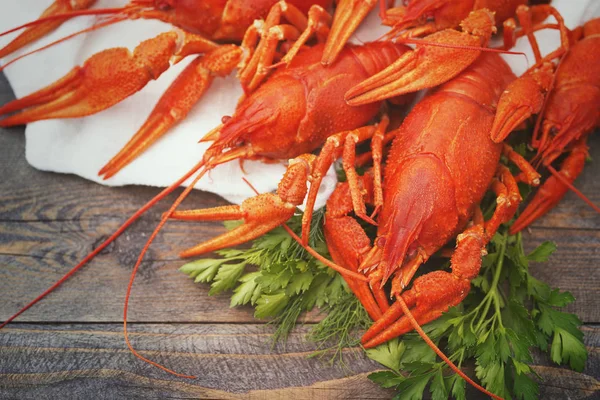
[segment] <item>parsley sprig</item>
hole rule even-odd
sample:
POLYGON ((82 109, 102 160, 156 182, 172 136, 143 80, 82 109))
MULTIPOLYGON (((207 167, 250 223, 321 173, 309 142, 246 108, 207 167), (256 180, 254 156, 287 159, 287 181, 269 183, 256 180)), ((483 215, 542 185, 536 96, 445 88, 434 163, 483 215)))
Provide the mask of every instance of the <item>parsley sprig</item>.
MULTIPOLYGON (((475 375, 488 390, 506 399, 536 399, 539 392, 535 371, 528 365, 533 361, 531 349, 536 347, 545 352, 550 352, 552 360, 558 364, 568 363, 573 370, 582 371, 587 357, 587 351, 582 341, 584 336, 579 329, 581 322, 576 316, 558 310, 575 300, 569 292, 561 292, 532 277, 529 272, 529 262, 544 262, 556 248, 552 243, 545 242, 530 254, 525 255, 520 234, 509 236, 506 231, 494 237, 489 247, 489 254, 484 258, 480 275, 473 282, 473 288, 466 300, 458 307, 451 309, 437 320, 425 325, 424 329, 435 342, 445 343, 445 351, 460 368, 467 360, 475 359, 475 375)), ((428 384, 432 399, 446 399, 451 395, 457 399, 465 399, 465 382, 455 374, 451 374, 443 362, 437 360, 434 353, 413 333, 402 337, 402 352, 398 351, 397 345, 385 344, 373 350, 366 350, 369 356, 391 369, 369 375, 370 379, 384 387, 398 389, 396 399, 421 399, 428 384)))
MULTIPOLYGON (((537 347, 543 352, 548 352, 556 364, 567 364, 576 371, 582 371, 588 356, 579 327, 582 323, 576 316, 559 310, 575 300, 570 293, 551 288, 530 275, 529 262, 545 262, 555 249, 554 244, 546 242, 529 254, 524 253, 521 234, 510 236, 504 226, 488 245, 488 255, 484 257, 480 275, 472 281, 472 290, 464 302, 422 328, 459 367, 474 366, 476 377, 487 389, 507 399, 513 398, 527 400, 537 398, 539 377, 529 365, 533 360, 531 350, 537 347)), ((319 344, 314 356, 331 355, 330 361, 343 361, 344 348, 359 346, 358 331, 370 326, 368 315, 346 285, 341 276, 307 254, 281 227, 255 240, 249 249, 230 249, 217 252, 222 258, 202 259, 185 264, 181 269, 197 281, 211 284, 210 295, 232 289, 231 306, 251 305, 257 318, 269 318, 276 327, 274 341, 285 340, 303 313, 317 307, 328 314, 312 331, 308 338, 319 344)), ((390 369, 369 374, 369 378, 384 387, 397 389, 396 400, 414 400, 424 398, 427 388, 434 400, 448 398, 465 399, 466 381, 451 372, 417 334, 411 333, 365 352, 368 356, 390 369)), ((309 244, 321 254, 328 257, 322 231, 323 210, 314 215, 309 244)), ((291 228, 299 233, 301 218, 299 214, 288 223, 291 228)))

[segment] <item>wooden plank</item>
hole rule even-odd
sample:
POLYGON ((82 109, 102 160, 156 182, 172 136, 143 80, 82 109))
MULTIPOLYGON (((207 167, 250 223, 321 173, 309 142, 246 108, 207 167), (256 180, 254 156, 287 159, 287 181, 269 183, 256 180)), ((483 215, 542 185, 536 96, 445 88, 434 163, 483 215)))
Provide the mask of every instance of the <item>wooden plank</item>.
MULTIPOLYGON (((259 390, 279 389, 289 386, 305 387, 320 382, 344 378, 348 372, 340 368, 330 368, 321 361, 307 357, 315 348, 302 338, 309 328, 305 326, 290 336, 287 344, 272 349, 271 342, 272 327, 263 325, 205 325, 132 325, 132 342, 143 354, 178 370, 198 375, 198 379, 190 381, 173 377, 134 358, 124 346, 121 325, 27 325, 8 328, 0 338, 0 384, 0 398, 25 386, 43 386, 60 387, 62 381, 73 379, 73 375, 90 381, 104 380, 108 390, 111 381, 123 380, 119 386, 138 386, 138 379, 155 389, 155 395, 168 387, 174 394, 192 389, 199 395, 199 390, 209 389, 237 393, 259 390), (19 360, 36 360, 24 364, 19 360), (56 377, 57 372, 63 372, 64 376, 56 377)), ((350 349, 346 352, 352 367, 351 376, 378 369, 377 364, 365 358, 362 352, 350 349)), ((85 390, 85 383, 78 390, 85 390)))
MULTIPOLYGON (((176 224, 163 234, 149 257, 152 261, 144 263, 135 284, 130 308, 132 321, 211 322, 253 322, 250 309, 229 309, 228 295, 208 296, 208 285, 197 285, 177 269, 184 263, 175 256, 181 243, 186 241, 185 232, 177 231, 182 224, 176 224)), ((21 321, 118 322, 121 318, 125 290, 136 255, 135 250, 143 245, 143 238, 138 229, 118 241, 109 253, 101 255, 56 292, 22 316, 21 321)), ((78 231, 65 232, 74 228, 72 222, 52 222, 42 224, 45 231, 34 253, 48 245, 48 254, 41 252, 33 256, 0 255, 0 298, 4 306, 0 311, 0 319, 4 319, 50 285, 81 258, 89 250, 84 243, 94 243, 94 239, 78 231), (73 245, 77 240, 70 237, 82 238, 81 246, 73 245), (54 244, 51 239, 61 236, 61 242, 54 244), (65 247, 64 253, 57 248, 65 247)), ((532 249, 543 241, 553 240, 559 248, 549 262, 532 266, 533 274, 552 286, 571 291, 578 300, 567 308, 588 323, 600 323, 600 313, 597 302, 600 297, 600 271, 597 267, 600 256, 597 244, 600 240, 600 231, 572 230, 567 236, 561 231, 534 229, 527 239, 528 248, 532 249)), ((32 224, 16 224, 0 222, 0 233, 8 224, 14 233, 9 237, 24 236, 21 231, 30 232, 32 224)), ((99 233, 110 232, 112 227, 103 226, 99 233)), ((12 242, 1 246, 13 246, 12 242)), ((195 230, 201 229, 201 223, 195 230)))
MULTIPOLYGON (((314 345, 302 339, 311 326, 306 325, 297 329, 290 337, 286 346, 279 345, 272 349, 269 339, 273 327, 262 325, 205 324, 133 325, 131 338, 136 348, 149 357, 185 373, 199 375, 196 380, 185 380, 171 376, 134 358, 124 346, 120 325, 107 324, 45 325, 22 324, 7 329, 0 337, 0 398, 13 398, 63 398, 74 389, 79 397, 93 396, 101 389, 103 398, 183 397, 260 399, 265 398, 345 398, 378 399, 389 398, 391 393, 372 384, 366 377, 368 372, 380 369, 377 364, 365 358, 362 352, 349 349, 347 356, 350 370, 330 367, 317 359, 307 357, 314 349, 314 345)), ((539 398, 562 398, 579 399, 589 398, 600 390, 598 370, 593 374, 578 374, 549 364, 547 359, 537 356, 535 369, 545 381, 539 398)), ((600 326, 585 326, 584 331, 590 355, 587 366, 589 371, 600 362, 600 326)), ((469 398, 483 398, 473 392, 469 398)))
POLYGON ((600 319, 600 310, 597 303, 600 298, 600 252, 600 230, 588 230, 539 228, 531 228, 531 233, 524 234, 524 240, 526 251, 531 251, 540 244, 546 241, 553 241, 558 248, 548 261, 543 263, 532 263, 531 272, 534 276, 550 285, 572 293, 575 297, 576 301, 564 309, 568 311, 575 313, 583 320, 590 323, 598 323, 600 319))

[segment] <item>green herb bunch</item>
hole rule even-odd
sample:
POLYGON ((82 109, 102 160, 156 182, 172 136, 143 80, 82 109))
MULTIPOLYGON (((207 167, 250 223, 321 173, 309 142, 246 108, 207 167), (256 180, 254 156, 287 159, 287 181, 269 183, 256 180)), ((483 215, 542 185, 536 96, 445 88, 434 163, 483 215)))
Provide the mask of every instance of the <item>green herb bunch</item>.
MULTIPOLYGON (((474 360, 476 377, 486 389, 506 399, 537 399, 538 386, 535 380, 536 374, 528 364, 533 361, 531 350, 537 347, 543 352, 549 352, 552 360, 558 364, 567 364, 576 371, 583 371, 588 354, 583 343, 583 334, 579 329, 581 322, 576 316, 558 310, 575 300, 571 294, 553 289, 529 274, 529 262, 545 262, 556 247, 548 241, 540 246, 529 255, 525 255, 520 234, 509 237, 505 230, 495 236, 488 248, 489 254, 484 257, 480 275, 473 280, 470 294, 460 306, 451 309, 440 318, 424 326, 425 331, 446 353, 457 366, 464 366, 470 360, 474 360)), ((421 399, 428 384, 432 399, 446 399, 451 395, 457 399, 465 399, 466 382, 450 370, 418 336, 412 333, 368 351, 368 356, 391 369, 369 375, 370 379, 386 388, 395 388, 398 392, 394 399, 421 399)))
MULTIPOLYGON (((535 371, 530 368, 533 347, 549 353, 556 364, 568 364, 573 370, 582 371, 588 355, 582 340, 581 322, 576 316, 558 310, 575 300, 571 294, 553 289, 529 274, 529 262, 545 262, 556 247, 551 243, 544 243, 529 255, 524 254, 521 234, 509 236, 503 226, 488 247, 488 255, 484 257, 480 274, 472 283, 472 290, 464 302, 422 328, 460 368, 474 364, 476 378, 490 391, 504 398, 535 399, 538 394, 535 371)), ((233 289, 230 306, 249 305, 254 306, 256 318, 269 318, 277 325, 274 340, 285 339, 296 324, 301 313, 319 307, 328 314, 312 331, 309 338, 318 343, 319 349, 314 355, 333 354, 332 360, 342 360, 342 349, 359 345, 359 332, 372 324, 366 312, 348 288, 341 276, 310 256, 281 227, 255 240, 248 250, 222 250, 217 252, 222 258, 197 260, 183 266, 181 270, 199 282, 211 283, 210 295, 233 289)), ((422 399, 428 388, 433 399, 465 398, 466 382, 447 367, 417 334, 411 333, 365 352, 368 356, 390 369, 370 374, 369 378, 384 387, 397 389, 396 399, 422 399)), ((322 231, 323 210, 314 215, 309 244, 325 257, 329 257, 322 231)), ((295 231, 300 232, 301 215, 296 215, 288 224, 295 231)))
MULTIPOLYGON (((244 250, 232 249, 216 251, 222 258, 215 259, 207 258, 191 262, 181 267, 182 271, 199 282, 211 284, 210 296, 228 290, 233 290, 230 303, 231 307, 249 304, 255 308, 255 318, 271 318, 277 329, 274 335, 274 341, 287 338, 289 333, 295 326, 301 313, 312 310, 315 306, 327 312, 328 316, 316 326, 311 335, 322 347, 332 343, 333 357, 341 356, 341 350, 346 347, 359 345, 358 336, 354 334, 355 328, 367 328, 370 324, 370 320, 366 312, 351 292, 340 275, 309 255, 281 226, 254 240, 252 246, 244 250)), ((309 245, 325 257, 329 257, 323 235, 322 224, 324 211, 320 210, 314 213, 309 240, 309 245)), ((297 215, 287 223, 290 228, 299 233, 301 229, 301 215, 297 215)), ((225 224, 229 228, 234 228, 239 222, 225 224)), ((322 354, 330 348, 322 348, 317 354, 322 354)))

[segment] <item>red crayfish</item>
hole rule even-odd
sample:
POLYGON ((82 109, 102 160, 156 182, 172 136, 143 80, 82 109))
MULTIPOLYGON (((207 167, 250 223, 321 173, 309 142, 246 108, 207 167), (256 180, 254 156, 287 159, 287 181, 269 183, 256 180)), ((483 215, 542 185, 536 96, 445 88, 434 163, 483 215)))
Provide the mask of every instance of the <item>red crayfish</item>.
POLYGON ((536 64, 527 70, 525 74, 510 85, 500 99, 500 104, 517 112, 498 113, 492 129, 492 139, 497 142, 502 141, 517 127, 533 114, 539 114, 530 147, 537 150, 536 163, 541 164, 550 171, 551 175, 538 190, 523 212, 511 227, 511 233, 519 232, 554 207, 570 189, 574 191, 599 213, 600 208, 592 203, 572 185, 583 169, 588 154, 586 145, 587 135, 600 125, 600 42, 600 19, 589 20, 584 26, 571 31, 566 28, 560 14, 551 6, 537 6, 531 10, 521 6, 517 13, 522 26, 530 41, 536 57, 536 64), (561 34, 561 47, 542 58, 532 32, 545 26, 536 26, 532 21, 532 13, 545 15, 552 14, 558 22, 553 28, 559 29, 561 34), (560 172, 550 165, 565 152, 569 153, 562 163, 560 172), (556 65, 551 62, 556 58, 560 59, 556 65))
MULTIPOLYGON (((471 49, 460 68, 453 68, 452 79, 430 93, 413 109, 400 128, 387 134, 394 138, 382 179, 380 172, 387 118, 383 118, 378 126, 365 126, 378 112, 381 104, 366 104, 353 109, 343 101, 348 89, 399 59, 414 69, 413 74, 420 79, 411 89, 435 86, 442 82, 442 72, 435 71, 429 75, 424 69, 440 59, 433 58, 415 67, 418 56, 440 54, 423 50, 411 51, 404 46, 383 42, 358 47, 348 46, 340 52, 337 61, 326 69, 321 62, 326 45, 299 52, 286 69, 278 69, 240 104, 236 112, 202 140, 214 141, 201 162, 186 176, 155 198, 52 288, 56 287, 110 243, 136 217, 200 168, 196 181, 215 165, 235 159, 294 157, 281 183, 277 194, 263 194, 247 200, 240 206, 227 206, 206 210, 174 211, 194 185, 187 188, 164 216, 136 264, 135 273, 149 244, 169 217, 196 221, 242 219, 245 223, 234 230, 184 252, 182 256, 191 256, 246 242, 286 222, 308 194, 309 200, 302 233, 305 240, 315 193, 323 174, 335 158, 342 156, 348 182, 339 185, 329 200, 324 228, 327 244, 334 261, 345 269, 343 276, 375 322, 362 339, 365 347, 372 347, 412 330, 439 317, 442 313, 463 300, 470 290, 470 281, 478 275, 486 245, 499 227, 513 217, 521 200, 515 178, 499 161, 502 153, 522 170, 522 179, 533 185, 539 183, 539 174, 517 153, 491 135, 495 115, 510 115, 516 108, 513 103, 502 103, 501 96, 516 78, 500 56, 471 49), (451 272, 436 271, 417 278, 407 290, 417 269, 455 236, 457 245, 451 260, 451 272), (356 143, 371 138, 374 169, 362 177, 354 171, 356 143), (478 204, 489 189, 496 194, 497 206, 492 218, 485 221, 478 204), (368 222, 378 224, 377 237, 373 244, 355 219, 348 215, 351 211, 368 222), (388 280, 392 281, 392 295, 397 301, 390 306, 382 287, 388 280), (305 154, 325 143, 320 155, 305 154), (368 217, 365 203, 374 204, 375 212, 368 217)), ((480 10, 471 21, 462 23, 466 31, 473 34, 474 46, 486 45, 493 30, 493 17, 485 10, 480 10), (468 30, 474 20, 476 29, 468 30)), ((435 33, 430 41, 444 40, 446 31, 435 33)), ((48 291, 10 319, 4 325, 46 295, 48 291)))

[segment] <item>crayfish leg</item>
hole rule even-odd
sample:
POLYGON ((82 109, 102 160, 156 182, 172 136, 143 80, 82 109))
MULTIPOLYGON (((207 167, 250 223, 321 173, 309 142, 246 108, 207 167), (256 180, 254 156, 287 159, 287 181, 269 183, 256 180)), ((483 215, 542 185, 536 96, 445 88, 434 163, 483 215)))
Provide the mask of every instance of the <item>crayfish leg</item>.
POLYGON ((344 170, 348 176, 348 179, 351 184, 351 191, 357 214, 370 222, 374 222, 366 214, 364 202, 358 186, 358 176, 354 168, 354 159, 355 155, 353 151, 356 144, 372 137, 377 129, 373 126, 366 126, 350 131, 344 131, 328 137, 324 145, 315 161, 310 178, 310 187, 307 198, 305 210, 302 221, 302 238, 303 244, 307 244, 314 207, 321 182, 327 171, 333 163, 340 155, 340 151, 344 151, 344 170))
MULTIPOLYGON (((320 41, 327 37, 331 20, 330 14, 318 5, 312 5, 308 12, 308 17, 294 6, 285 2, 279 2, 272 7, 264 23, 260 28, 262 32, 260 41, 254 51, 251 47, 247 51, 252 57, 243 61, 238 76, 242 85, 247 93, 254 91, 267 76, 270 68, 282 64, 289 64, 304 45, 315 34, 320 41), (294 44, 280 62, 274 65, 274 61, 279 43, 285 41, 293 41, 294 44), (288 24, 281 23, 284 17, 288 24)), ((243 41, 247 46, 256 42, 256 26, 251 26, 243 41)))
POLYGON ((317 5, 314 5, 309 9, 307 27, 282 59, 280 63, 288 65, 300 50, 315 33, 320 43, 325 38, 329 38, 329 26, 331 23, 331 15, 321 7, 317 5))
MULTIPOLYGON (((325 217, 324 232, 327 246, 335 263, 355 272, 358 272, 359 266, 372 250, 370 240, 358 222, 347 214, 353 210, 353 204, 350 193, 351 189, 349 183, 345 182, 338 185, 328 200, 327 205, 327 212, 325 217)), ((343 275, 350 288, 360 301, 367 311, 372 320, 378 320, 389 306, 385 295, 379 285, 371 285, 373 293, 367 282, 358 281, 343 275)), ((361 187, 369 187, 371 180, 370 173, 359 177, 361 187)), ((372 191, 367 188, 367 192, 372 191)))
MULTIPOLYGON (((349 216, 343 216, 338 218, 326 218, 324 230, 327 246, 332 258, 335 263, 353 271, 358 272, 358 262, 370 249, 370 240, 355 219, 349 216)), ((342 274, 349 287, 361 303, 373 321, 380 319, 382 315, 382 311, 377 301, 375 300, 367 282, 355 280, 342 274)), ((334 206, 328 202, 328 209, 334 206)))
POLYGON ((492 182, 492 189, 496 195, 496 209, 493 215, 489 220, 485 222, 485 229, 486 241, 491 239, 497 231, 501 224, 509 221, 514 215, 522 199, 515 179, 507 167, 503 165, 499 165, 497 176, 492 182))
MULTIPOLYGON (((555 175, 552 175, 541 185, 536 193, 525 209, 519 216, 510 229, 510 233, 514 234, 522 230, 556 206, 568 191, 571 188, 555 175)), ((560 170, 556 173, 561 175, 567 182, 573 183, 582 172, 588 155, 586 142, 585 138, 578 142, 569 155, 563 162, 560 170)))

